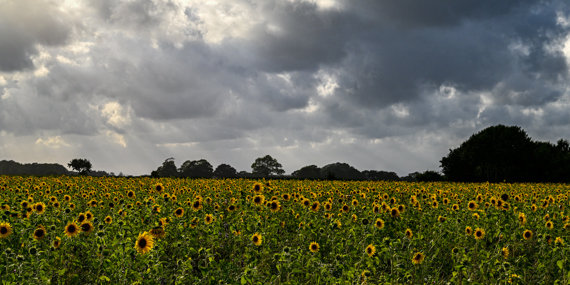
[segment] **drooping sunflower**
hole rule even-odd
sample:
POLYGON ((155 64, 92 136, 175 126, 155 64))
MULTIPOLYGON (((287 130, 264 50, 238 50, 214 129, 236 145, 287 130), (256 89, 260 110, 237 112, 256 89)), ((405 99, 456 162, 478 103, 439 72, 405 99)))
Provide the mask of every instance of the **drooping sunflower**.
POLYGON ((165 236, 165 232, 163 228, 163 227, 158 226, 153 228, 148 232, 155 238, 160 239, 164 237, 165 236))
POLYGON ((474 233, 474 235, 475 239, 479 240, 483 239, 485 235, 485 231, 483 229, 479 228, 477 228, 474 233))
POLYGON ((11 226, 10 223, 4 222, 2 223, 0 223, 0 238, 7 238, 13 231, 11 226))
POLYGON ((423 253, 421 252, 416 252, 412 258, 412 261, 413 263, 418 265, 422 263, 425 257, 423 253))
POLYGON ((407 230, 406 228, 405 235, 408 239, 411 239, 413 236, 413 234, 412 230, 408 228, 407 230))
POLYGON ((207 214, 204 219, 205 223, 208 224, 212 223, 214 221, 214 217, 210 214, 207 214))
POLYGON ((469 226, 467 226, 465 230, 465 234, 467 235, 471 235, 473 232, 472 228, 469 226))
POLYGON ((257 232, 252 236, 251 240, 256 246, 260 246, 262 242, 262 236, 258 233, 257 232))
POLYGON ((180 207, 178 208, 174 211, 174 215, 179 218, 183 216, 184 214, 184 209, 180 207))
POLYGON ((530 230, 525 230, 523 234, 523 238, 526 240, 528 240, 532 238, 533 234, 534 233, 530 230))
POLYGON ((474 219, 479 220, 480 217, 478 213, 475 213, 472 215, 474 219))
POLYGON ((375 226, 379 229, 385 228, 384 227, 385 223, 384 222, 382 219, 378 218, 375 222, 375 226))
POLYGON ((144 233, 140 233, 135 243, 135 247, 134 248, 141 254, 145 254, 149 252, 153 248, 154 244, 154 239, 152 235, 146 232, 142 232, 144 233))
POLYGON ((368 255, 370 257, 371 257, 376 253, 376 249, 374 245, 370 244, 371 245, 368 245, 365 251, 368 255))
POLYGON ((108 216, 104 219, 105 223, 110 224, 112 223, 112 217, 110 216, 108 216))
POLYGON ((81 231, 82 232, 86 234, 90 234, 93 230, 94 228, 90 221, 86 221, 82 223, 81 223, 79 227, 80 227, 81 231))
POLYGON ((35 229, 33 236, 33 238, 39 241, 46 237, 46 232, 45 228, 41 227, 39 227, 35 229))
POLYGON ((313 241, 309 246, 310 251, 314 253, 319 251, 319 245, 318 243, 313 241))

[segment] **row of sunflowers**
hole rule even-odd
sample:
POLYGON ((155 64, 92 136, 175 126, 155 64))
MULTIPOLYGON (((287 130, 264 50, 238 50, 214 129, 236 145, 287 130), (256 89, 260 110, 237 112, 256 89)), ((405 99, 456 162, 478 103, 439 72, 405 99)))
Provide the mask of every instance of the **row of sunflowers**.
POLYGON ((304 284, 455 283, 470 282, 488 284, 568 283, 570 276, 567 241, 570 237, 570 215, 566 210, 570 187, 564 184, 414 183, 407 182, 216 179, 53 177, 0 176, 0 276, 4 283, 71 284, 304 284))

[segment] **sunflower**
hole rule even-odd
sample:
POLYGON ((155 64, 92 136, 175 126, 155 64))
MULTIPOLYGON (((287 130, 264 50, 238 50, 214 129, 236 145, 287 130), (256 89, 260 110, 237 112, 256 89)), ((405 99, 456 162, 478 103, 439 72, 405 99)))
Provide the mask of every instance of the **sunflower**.
POLYGON ((168 222, 167 218, 160 218, 158 222, 159 226, 163 227, 164 228, 167 224, 168 226, 169 220, 168 222))
POLYGON ((408 239, 411 239, 413 237, 413 233, 411 229, 407 228, 409 229, 406 229, 405 234, 408 239))
POLYGON ((155 186, 155 190, 160 193, 160 192, 164 190, 164 186, 160 183, 157 183, 155 186))
POLYGON ((527 221, 526 215, 523 213, 519 213, 518 218, 519 222, 521 225, 525 225, 527 221))
POLYGON ((478 213, 475 213, 472 215, 474 219, 478 220, 480 217, 478 213))
POLYGON ((252 236, 251 241, 257 246, 261 245, 262 241, 262 236, 258 233, 257 232, 252 236))
POLYGON ((548 221, 548 223, 547 221, 545 225, 547 227, 545 228, 552 229, 554 226, 552 221, 548 221))
POLYGON ((308 207, 312 204, 311 203, 309 199, 306 199, 302 200, 302 202, 303 206, 308 207))
POLYGON ((550 235, 546 235, 545 238, 545 240, 549 245, 552 241, 552 237, 550 235))
POLYGON ((501 251, 501 253, 504 259, 507 259, 509 255, 509 251, 508 247, 503 247, 501 251))
POLYGON ((64 197, 64 201, 69 202, 71 199, 72 198, 68 195, 65 195, 64 197))
POLYGON ((164 237, 165 236, 165 232, 163 228, 159 226, 157 227, 152 228, 149 232, 154 238, 158 238, 159 239, 164 237))
POLYGON ((309 247, 310 251, 314 253, 318 251, 319 251, 319 245, 318 243, 313 241, 313 243, 312 241, 309 247))
POLYGON ((560 245, 563 245, 564 243, 563 239, 561 237, 557 237, 555 240, 556 245, 557 244, 560 243, 560 245))
POLYGON ((154 206, 153 204, 152 211, 153 212, 160 213, 161 211, 161 207, 159 205, 155 204, 154 206))
POLYGON ((180 208, 178 208, 174 211, 174 215, 179 218, 183 216, 184 214, 184 209, 179 207, 180 208))
POLYGON ((34 230, 33 238, 39 241, 45 238, 46 232, 45 228, 42 227, 44 226, 39 226, 41 227, 36 228, 35 232, 34 230))
POLYGON ((375 221, 375 226, 379 229, 380 229, 384 228, 384 224, 385 225, 383 220, 379 218, 375 221))
POLYGON ((80 223, 84 222, 86 219, 86 217, 84 213, 80 213, 77 219, 77 222, 80 223))
POLYGON ((230 204, 232 205, 228 206, 227 210, 230 212, 232 212, 236 210, 236 206, 234 204, 230 204))
POLYGON ((446 221, 446 217, 440 216, 438 217, 438 221, 443 223, 444 222, 446 221))
POLYGON ((311 210, 314 212, 318 211, 318 210, 320 207, 320 202, 318 201, 314 201, 311 206, 311 210))
POLYGON ((131 190, 127 192, 127 197, 130 198, 135 198, 135 192, 131 190))
POLYGON ((87 221, 91 221, 93 218, 93 214, 89 211, 88 211, 85 213, 85 217, 87 221))
POLYGON ((465 230, 465 234, 467 235, 471 235, 473 232, 472 228, 469 226, 467 226, 465 230))
POLYGON ((34 210, 39 214, 43 214, 45 211, 45 204, 43 202, 39 202, 34 205, 34 210))
POLYGON ((139 234, 137 241, 135 242, 135 246, 134 248, 141 254, 145 254, 149 252, 153 248, 154 244, 154 239, 152 235, 146 232, 142 232, 144 233, 139 234))
POLYGON ((391 216, 395 218, 396 217, 400 216, 400 210, 399 212, 398 208, 392 208, 390 211, 391 216))
POLYGON ((533 235, 533 232, 530 230, 525 230, 523 234, 523 238, 527 240, 531 239, 533 235))
POLYGON ((537 210, 537 207, 534 203, 531 207, 531 209, 533 212, 537 210))
POLYGON ((548 222, 549 220, 550 222, 550 216, 551 215, 547 214, 543 217, 544 221, 548 222))
POLYGON ((90 221, 86 221, 82 223, 81 223, 79 227, 83 233, 88 234, 92 232, 94 227, 93 226, 90 221))
POLYGON ((344 204, 341 210, 342 212, 346 213, 350 211, 350 207, 348 205, 344 204))
POLYGON ((468 209, 474 211, 472 210, 476 210, 478 207, 477 203, 474 201, 470 201, 468 204, 468 209))
POLYGON ((412 258, 412 262, 415 264, 421 264, 423 261, 425 257, 423 253, 421 252, 417 252, 412 258))
POLYGON ((253 197, 253 201, 255 205, 259 206, 264 204, 265 198, 263 195, 256 195, 253 197))
POLYGON ((20 203, 20 204, 23 209, 24 209, 28 208, 29 204, 30 203, 26 200, 25 200, 20 203))
POLYGON ((459 205, 458 204, 453 204, 452 209, 454 211, 460 210, 459 209, 459 205))
POLYGON ((269 206, 271 211, 274 212, 278 212, 280 210, 281 206, 279 202, 280 201, 274 200, 269 204, 269 206))
POLYGON ((376 253, 376 249, 374 245, 371 244, 367 246, 366 250, 365 250, 369 257, 371 257, 376 253))
POLYGON ((12 228, 10 224, 11 223, 3 222, 5 223, 0 223, 0 238, 7 238, 12 232, 12 228))
POLYGON ((485 231, 483 229, 477 228, 474 233, 474 235, 475 239, 479 240, 483 239, 485 235, 485 231))
POLYGON ((58 237, 57 236, 55 240, 53 240, 53 247, 56 249, 60 247, 61 243, 61 239, 58 237))
POLYGON ((112 223, 112 217, 110 216, 108 216, 104 219, 105 223, 110 224, 112 223))
POLYGON ((214 221, 214 217, 210 214, 207 214, 204 219, 205 223, 208 224, 212 223, 214 221))
POLYGON ((255 183, 252 188, 253 192, 257 194, 261 193, 263 190, 263 185, 259 183, 255 183))
POLYGON ((432 203, 432 207, 435 209, 436 208, 438 208, 438 202, 437 201, 433 201, 432 203))

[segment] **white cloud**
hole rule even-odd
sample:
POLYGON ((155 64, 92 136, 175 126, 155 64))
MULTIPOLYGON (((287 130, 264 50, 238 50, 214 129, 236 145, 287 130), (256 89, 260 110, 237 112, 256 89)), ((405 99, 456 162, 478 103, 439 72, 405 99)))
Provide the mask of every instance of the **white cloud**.
POLYGON ((107 137, 112 139, 112 141, 124 147, 128 147, 127 146, 124 136, 114 132, 110 131, 106 131, 105 133, 107 137))
POLYGON ((71 146, 65 142, 60 136, 51 136, 53 137, 48 137, 44 139, 40 138, 37 139, 35 143, 37 145, 44 145, 53 148, 58 148, 64 146, 71 146))
POLYGON ((125 126, 130 125, 132 121, 127 109, 126 111, 118 102, 107 102, 101 109, 101 114, 107 119, 107 123, 118 128, 121 128, 125 126))

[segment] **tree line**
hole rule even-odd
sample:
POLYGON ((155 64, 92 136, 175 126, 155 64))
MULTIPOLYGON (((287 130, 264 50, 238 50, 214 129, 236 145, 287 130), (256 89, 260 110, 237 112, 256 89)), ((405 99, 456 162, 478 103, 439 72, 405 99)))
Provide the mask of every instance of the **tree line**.
POLYGON ((340 163, 340 162, 329 164, 321 168, 315 165, 309 165, 295 171, 290 175, 284 176, 284 171, 281 164, 274 158, 267 154, 266 156, 257 158, 251 166, 252 172, 242 171, 238 171, 233 167, 227 164, 221 164, 214 168, 206 159, 192 160, 187 160, 179 167, 176 166, 175 159, 171 157, 167 159, 155 170, 151 174, 152 177, 178 177, 201 178, 234 178, 238 177, 245 178, 284 178, 334 180, 340 179, 345 180, 375 180, 398 181, 416 181, 415 176, 420 174, 416 172, 404 177, 400 177, 394 172, 370 170, 360 171, 346 163, 340 163))

